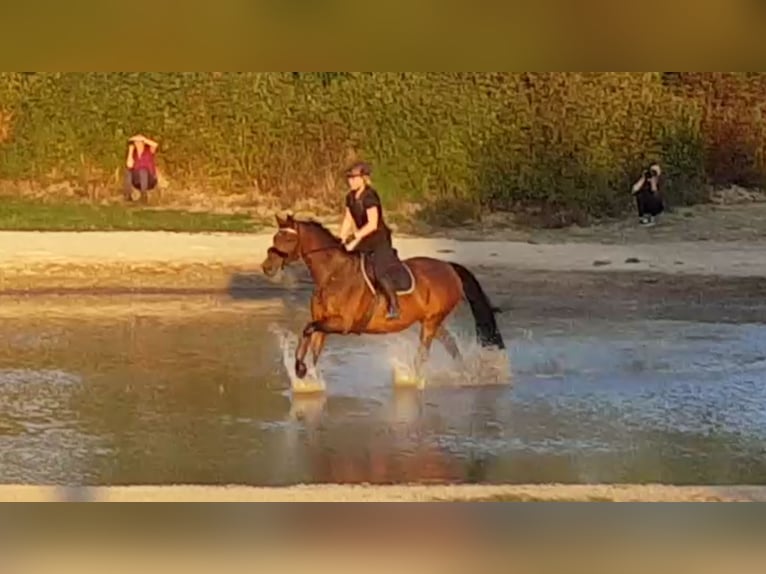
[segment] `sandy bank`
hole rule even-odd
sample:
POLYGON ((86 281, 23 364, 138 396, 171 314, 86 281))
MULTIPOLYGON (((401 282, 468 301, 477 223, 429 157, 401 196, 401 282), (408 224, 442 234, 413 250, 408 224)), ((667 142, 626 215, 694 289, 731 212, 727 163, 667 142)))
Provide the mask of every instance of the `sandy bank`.
POLYGON ((766 501, 766 487, 752 486, 728 486, 724 487, 700 486, 635 485, 549 485, 441 485, 427 486, 313 485, 277 488, 234 486, 131 486, 84 488, 69 488, 23 485, 0 485, 0 501, 8 502, 83 501, 114 502, 382 502, 487 501, 557 501, 676 502, 766 501))
MULTIPOLYGON (((499 266, 523 270, 576 271, 604 271, 647 270, 672 274, 680 273, 731 276, 760 276, 766 274, 766 259, 763 255, 766 242, 750 242, 676 241, 627 245, 580 242, 574 243, 540 244, 506 241, 462 241, 443 239, 403 237, 395 241, 402 257, 429 256, 447 259, 468 265, 499 266)), ((66 266, 153 266, 160 272, 167 266, 167 272, 175 272, 176 267, 196 265, 249 268, 256 272, 271 242, 271 234, 236 235, 220 234, 190 234, 155 232, 93 232, 71 233, 1 232, 0 237, 0 268, 6 273, 66 266)))

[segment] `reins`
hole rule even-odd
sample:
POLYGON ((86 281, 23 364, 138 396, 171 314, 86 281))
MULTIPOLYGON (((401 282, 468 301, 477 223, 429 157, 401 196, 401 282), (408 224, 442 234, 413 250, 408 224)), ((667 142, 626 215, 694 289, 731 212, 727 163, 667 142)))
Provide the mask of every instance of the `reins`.
MULTIPOLYGON (((304 252, 300 251, 301 258, 304 258, 312 254, 324 251, 328 251, 334 249, 342 249, 342 245, 335 244, 312 249, 304 252)), ((266 251, 272 253, 273 253, 285 260, 289 260, 289 255, 276 247, 272 246, 266 251)), ((298 234, 297 230, 289 228, 283 228, 279 230, 282 231, 293 234, 298 234)))

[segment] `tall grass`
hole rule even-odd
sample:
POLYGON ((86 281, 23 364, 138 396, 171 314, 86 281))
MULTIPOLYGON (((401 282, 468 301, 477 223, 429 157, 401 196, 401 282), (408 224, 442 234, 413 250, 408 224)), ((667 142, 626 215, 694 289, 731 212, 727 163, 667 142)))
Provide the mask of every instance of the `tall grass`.
POLYGON ((703 199, 704 183, 761 185, 764 178, 764 109, 766 81, 761 73, 417 73, 405 72, 335 73, 218 73, 196 72, 150 73, 0 73, 0 179, 33 181, 41 185, 86 178, 106 186, 117 183, 128 136, 142 131, 162 142, 161 167, 174 187, 202 189, 210 195, 245 192, 279 197, 288 202, 309 196, 336 203, 342 165, 358 157, 370 159, 378 170, 387 200, 429 203, 435 212, 474 215, 486 210, 542 206, 576 216, 617 214, 630 206, 625 191, 647 161, 662 161, 668 174, 670 201, 689 203, 703 199))

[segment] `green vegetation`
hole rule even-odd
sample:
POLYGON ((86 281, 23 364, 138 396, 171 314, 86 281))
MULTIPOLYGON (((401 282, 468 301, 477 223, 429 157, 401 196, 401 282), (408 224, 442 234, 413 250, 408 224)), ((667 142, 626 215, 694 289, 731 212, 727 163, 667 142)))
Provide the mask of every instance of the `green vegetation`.
POLYGON ((162 73, 26 73, 0 72, 0 180, 33 182, 39 188, 63 182, 82 187, 98 182, 111 189, 119 179, 127 136, 144 131, 162 143, 161 169, 173 188, 202 190, 211 197, 243 193, 250 197, 278 197, 284 205, 308 197, 337 209, 340 168, 356 156, 368 159, 377 167, 376 181, 388 203, 418 202, 429 219, 457 223, 491 209, 535 212, 564 224, 592 216, 617 215, 632 207, 626 190, 648 160, 659 160, 667 167, 669 201, 677 205, 705 200, 705 184, 760 186, 766 173, 765 133, 766 73, 481 73, 411 72, 328 73, 184 72, 162 73))
POLYGON ((28 200, 3 197, 0 201, 0 229, 8 230, 45 231, 133 230, 191 232, 246 232, 258 230, 256 225, 248 215, 224 215, 166 210, 150 210, 119 206, 92 206, 87 204, 65 203, 42 203, 28 200))

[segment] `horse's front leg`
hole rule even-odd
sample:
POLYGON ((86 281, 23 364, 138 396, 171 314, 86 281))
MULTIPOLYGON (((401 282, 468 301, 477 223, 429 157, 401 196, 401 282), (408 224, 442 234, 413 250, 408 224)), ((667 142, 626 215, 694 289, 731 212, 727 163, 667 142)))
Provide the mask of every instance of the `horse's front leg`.
POLYGON ((307 373, 305 358, 309 348, 311 347, 315 367, 323 350, 327 334, 346 334, 351 330, 353 317, 343 317, 343 310, 348 308, 348 299, 345 295, 341 296, 334 296, 328 299, 327 292, 315 292, 312 298, 311 308, 312 318, 321 317, 307 324, 303 331, 301 340, 296 353, 295 369, 297 377, 301 379, 305 377, 307 373))
POLYGON ((305 326, 302 332, 302 337, 296 350, 295 369, 296 375, 299 379, 303 379, 307 373, 307 368, 305 362, 305 358, 310 345, 314 351, 314 361, 315 367, 318 356, 316 342, 318 338, 323 342, 319 347, 320 352, 323 345, 325 336, 320 327, 322 318, 326 315, 326 310, 324 304, 324 292, 317 288, 312 295, 311 302, 311 311, 312 321, 305 326))
POLYGON ((315 331, 312 335, 310 339, 310 346, 312 353, 313 363, 315 367, 317 366, 319 359, 324 347, 326 341, 327 335, 325 332, 319 331, 315 331))
POLYGON ((296 351, 295 366, 295 370, 296 376, 300 379, 305 378, 307 371, 307 367, 305 363, 305 359, 312 337, 320 333, 319 328, 320 323, 316 321, 312 321, 305 326, 302 332, 302 336, 296 351))
POLYGON ((313 321, 307 324, 303 331, 301 340, 296 352, 295 369, 296 374, 299 379, 303 379, 307 373, 307 367, 305 363, 305 358, 310 346, 312 350, 314 365, 316 366, 323 349, 328 334, 337 333, 344 333, 344 327, 343 318, 330 318, 319 321, 313 321))

